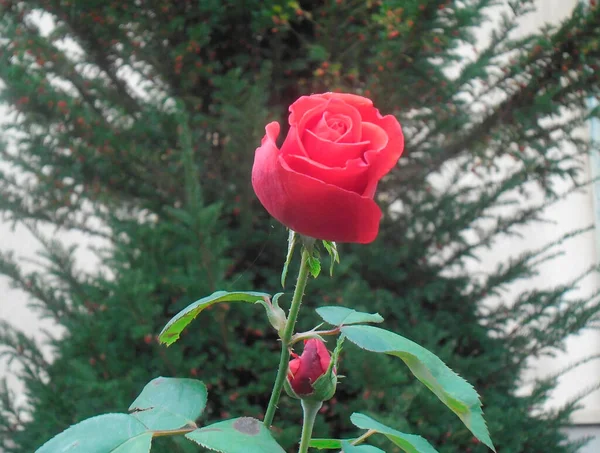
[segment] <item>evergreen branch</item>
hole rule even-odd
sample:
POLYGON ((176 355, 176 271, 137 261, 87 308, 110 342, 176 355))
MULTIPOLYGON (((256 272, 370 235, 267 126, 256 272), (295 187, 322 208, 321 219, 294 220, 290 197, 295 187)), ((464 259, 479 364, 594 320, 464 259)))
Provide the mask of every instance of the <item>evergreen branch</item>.
POLYGON ((109 55, 106 51, 107 47, 97 40, 94 35, 88 33, 89 30, 73 15, 69 8, 65 10, 60 1, 54 1, 50 8, 48 2, 40 2, 39 6, 59 18, 59 20, 69 27, 71 34, 88 53, 94 59, 95 63, 108 77, 124 102, 124 105, 129 114, 133 115, 141 109, 136 99, 130 94, 125 82, 119 78, 114 69, 109 55))
MULTIPOLYGON (((515 259, 511 259, 507 266, 500 264, 495 272, 487 276, 485 282, 472 290, 470 296, 474 301, 479 300, 493 294, 498 294, 500 289, 519 279, 530 277, 536 274, 538 266, 550 260, 559 253, 555 251, 568 240, 590 231, 591 227, 572 230, 564 234, 557 239, 535 250, 527 251, 515 259)), ((504 304, 482 316, 489 328, 495 328, 509 320, 516 319, 519 307, 528 303, 524 293, 509 310, 504 304)), ((572 281, 572 286, 595 270, 594 266, 572 281)))
MULTIPOLYGON (((503 235, 515 234, 514 228, 528 224, 535 221, 542 222, 541 214, 548 208, 561 201, 564 201, 567 197, 600 179, 596 179, 575 185, 560 195, 556 196, 530 207, 521 210, 509 217, 497 217, 495 227, 491 228, 479 241, 464 245, 456 250, 453 254, 442 263, 441 267, 447 267, 451 266, 459 260, 467 256, 473 256, 473 252, 483 247, 490 247, 493 241, 503 235)), ((583 231, 589 231, 588 227, 583 231)), ((479 215, 477 219, 482 218, 479 215)))
MULTIPOLYGON (((571 22, 566 22, 557 33, 560 36, 564 35, 569 36, 562 42, 556 43, 556 47, 544 69, 540 71, 530 71, 529 82, 497 106, 485 119, 444 147, 443 151, 433 156, 425 165, 413 164, 399 167, 394 176, 405 183, 409 182, 414 183, 422 180, 430 173, 438 170, 443 163, 457 156, 465 150, 469 148, 469 144, 491 135, 493 130, 499 125, 505 126, 518 124, 516 112, 520 109, 532 104, 538 92, 542 92, 551 88, 555 82, 555 74, 556 68, 562 68, 567 62, 565 55, 570 55, 581 43, 597 25, 599 14, 590 15, 588 20, 579 28, 573 31, 571 22)), ((578 85, 571 84, 559 90, 557 94, 565 95, 577 89, 578 85)), ((592 74, 582 80, 582 86, 588 86, 594 79, 596 75, 592 74)))
POLYGON ((183 102, 177 102, 177 117, 179 138, 182 148, 182 163, 185 173, 184 175, 185 179, 186 200, 191 211, 199 210, 202 204, 201 191, 201 187, 198 181, 198 173, 194 156, 194 151, 189 126, 189 119, 183 102))
POLYGON ((7 349, 0 353, 0 357, 8 357, 8 365, 10 366, 13 360, 17 360, 22 365, 37 379, 42 379, 46 374, 49 364, 44 358, 35 341, 16 329, 6 321, 0 320, 0 345, 7 349))
POLYGON ((64 298, 60 297, 55 290, 45 283, 39 274, 35 272, 24 274, 14 258, 12 253, 0 252, 0 275, 4 275, 10 279, 11 283, 14 287, 22 290, 33 297, 40 302, 45 312, 58 322, 63 319, 68 319, 72 318, 76 315, 64 298))

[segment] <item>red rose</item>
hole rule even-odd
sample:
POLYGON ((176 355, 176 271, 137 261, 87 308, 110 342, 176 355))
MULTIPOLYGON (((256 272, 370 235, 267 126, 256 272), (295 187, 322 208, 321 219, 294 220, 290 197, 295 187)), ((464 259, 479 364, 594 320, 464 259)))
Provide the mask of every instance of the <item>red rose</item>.
POLYGON ((327 371, 331 360, 330 354, 323 342, 318 339, 309 339, 305 341, 304 350, 301 356, 294 354, 295 358, 289 362, 288 379, 290 385, 296 394, 300 396, 312 394, 313 390, 312 384, 327 371))
POLYGON ((369 99, 352 94, 327 93, 301 97, 290 106, 290 130, 281 148, 277 148, 276 142, 280 129, 278 122, 269 123, 261 145, 256 151, 252 174, 252 185, 259 199, 268 212, 283 224, 300 234, 318 239, 342 242, 368 243, 376 238, 382 213, 373 199, 379 180, 394 167, 403 151, 404 139, 400 123, 391 115, 382 117, 369 99))

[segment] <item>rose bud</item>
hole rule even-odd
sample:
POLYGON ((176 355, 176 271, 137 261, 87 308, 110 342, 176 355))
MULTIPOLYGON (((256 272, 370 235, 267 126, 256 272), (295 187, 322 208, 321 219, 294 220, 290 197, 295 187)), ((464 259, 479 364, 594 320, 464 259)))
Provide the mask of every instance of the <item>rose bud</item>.
POLYGON ((324 343, 319 339, 312 338, 304 341, 304 351, 300 356, 293 354, 294 358, 290 361, 288 370, 287 383, 288 393, 295 397, 303 399, 307 397, 322 401, 328 400, 333 396, 337 382, 336 372, 335 368, 331 363, 332 358, 324 343))
POLYGON ((377 237, 382 212, 373 199, 379 181, 395 166, 404 149, 404 139, 400 124, 393 115, 382 116, 369 98, 343 93, 326 93, 301 97, 291 105, 289 118, 290 130, 280 150, 276 144, 280 129, 279 123, 273 122, 266 126, 266 134, 256 152, 252 173, 252 186, 261 203, 272 216, 286 226, 299 234, 317 239, 339 242, 370 243, 377 237))

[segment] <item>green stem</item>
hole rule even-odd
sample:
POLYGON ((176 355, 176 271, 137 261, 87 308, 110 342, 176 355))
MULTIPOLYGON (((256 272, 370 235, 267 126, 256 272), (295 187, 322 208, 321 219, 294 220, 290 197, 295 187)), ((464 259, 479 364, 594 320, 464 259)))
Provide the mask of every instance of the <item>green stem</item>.
POLYGON ((307 282, 309 274, 308 259, 309 253, 303 246, 300 266, 296 286, 284 331, 281 340, 281 354, 276 378, 263 423, 265 426, 270 427, 273 421, 274 416, 287 373, 288 366, 290 358, 290 343, 307 282))
POLYGON ((377 432, 376 430, 369 430, 366 432, 358 438, 351 442, 352 445, 358 445, 365 441, 366 439, 377 432))
POLYGON ((185 428, 170 430, 163 430, 153 431, 152 433, 152 437, 157 437, 172 436, 190 433, 191 432, 197 429, 196 425, 193 427, 185 428))
POLYGON ((316 401, 302 400, 301 402, 303 410, 303 424, 300 445, 298 453, 307 453, 309 444, 311 438, 315 420, 318 413, 323 403, 322 401, 316 401))

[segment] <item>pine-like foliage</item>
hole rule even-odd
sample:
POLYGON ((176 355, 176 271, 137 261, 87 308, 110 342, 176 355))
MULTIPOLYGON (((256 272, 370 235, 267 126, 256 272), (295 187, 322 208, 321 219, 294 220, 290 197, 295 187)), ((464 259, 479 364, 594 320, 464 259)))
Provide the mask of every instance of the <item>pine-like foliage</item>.
MULTIPOLYGON (((17 407, 5 387, 0 398, 0 447, 7 452, 29 453, 69 425, 95 414, 125 410, 146 382, 159 375, 200 378, 209 385, 209 406, 201 422, 243 415, 262 417, 274 375, 279 347, 259 307, 236 305, 210 310, 192 325, 180 341, 168 349, 156 344, 155 335, 172 315, 187 304, 220 288, 277 292, 287 233, 258 205, 249 182, 253 153, 269 120, 285 120, 287 106, 303 93, 341 90, 370 96, 383 113, 396 113, 407 135, 406 152, 396 170, 380 185, 380 202, 386 212, 379 239, 370 246, 341 246, 342 262, 333 281, 323 277, 310 283, 301 327, 311 328, 316 320, 308 308, 335 303, 382 314, 389 327, 434 351, 481 392, 491 433, 499 452, 562 453, 577 451, 560 431, 574 407, 551 413, 539 411, 556 382, 542 381, 529 396, 514 395, 528 359, 558 349, 566 336, 597 320, 598 299, 567 300, 570 285, 527 290, 511 302, 504 293, 514 281, 532 276, 540 262, 553 256, 554 248, 533 251, 502 265, 488 275, 473 277, 465 266, 480 251, 542 218, 542 208, 561 197, 556 183, 576 188, 584 182, 582 159, 590 146, 572 132, 590 116, 585 100, 598 94, 600 10, 577 7, 564 23, 524 37, 515 34, 518 22, 532 7, 528 0, 343 0, 307 1, 267 0, 134 0, 128 1, 0 0, 0 59, 1 99, 16 113, 5 121, 0 180, 0 210, 6 219, 28 227, 41 243, 45 260, 37 272, 26 271, 8 251, 0 253, 0 272, 29 294, 38 311, 64 327, 64 334, 51 340, 55 359, 48 364, 36 344, 6 324, 0 327, 0 341, 8 357, 22 364, 20 376, 27 388, 28 406, 17 407), (96 251, 101 264, 95 273, 78 271, 73 250, 50 238, 48 226, 64 231, 80 231, 106 245, 96 251), (523 201, 539 188, 545 196, 539 205, 523 201)), ((327 403, 314 432, 319 437, 355 434, 348 420, 352 410, 364 411, 399 429, 425 436, 442 452, 485 452, 453 416, 396 362, 373 357, 348 347, 342 358, 343 381, 334 400, 327 403)), ((300 413, 295 402, 283 397, 276 420, 278 439, 290 450, 298 438, 300 413)), ((196 451, 190 443, 158 440, 155 451, 196 451)))

